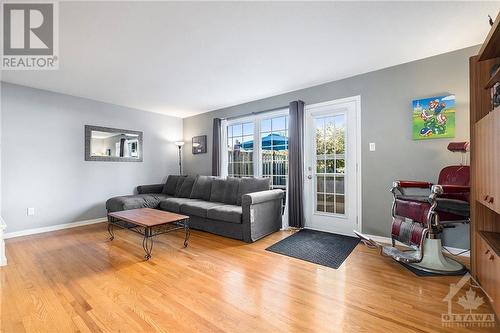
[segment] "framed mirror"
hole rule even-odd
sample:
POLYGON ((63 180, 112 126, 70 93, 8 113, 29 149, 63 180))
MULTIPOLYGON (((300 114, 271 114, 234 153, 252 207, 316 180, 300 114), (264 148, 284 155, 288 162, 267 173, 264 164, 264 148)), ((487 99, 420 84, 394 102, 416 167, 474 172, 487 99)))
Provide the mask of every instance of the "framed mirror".
POLYGON ((88 125, 85 125, 85 161, 92 161, 137 162, 143 162, 143 153, 142 149, 143 137, 143 133, 138 131, 120 129, 88 125))

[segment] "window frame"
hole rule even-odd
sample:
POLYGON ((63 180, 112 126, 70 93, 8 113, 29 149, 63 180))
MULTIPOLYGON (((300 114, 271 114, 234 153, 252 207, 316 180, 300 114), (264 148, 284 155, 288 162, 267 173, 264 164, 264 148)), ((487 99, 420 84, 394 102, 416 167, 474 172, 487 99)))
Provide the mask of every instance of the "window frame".
MULTIPOLYGON (((289 116, 289 109, 287 108, 277 110, 253 114, 248 116, 244 116, 226 120, 223 124, 222 132, 224 133, 223 138, 223 142, 221 142, 221 169, 224 170, 223 175, 230 176, 228 169, 229 164, 228 157, 227 141, 228 139, 227 135, 228 127, 234 125, 242 123, 253 122, 254 126, 254 131, 253 135, 254 139, 253 152, 253 168, 254 172, 253 177, 264 177, 262 173, 262 164, 261 129, 261 121, 282 116, 289 116)), ((272 174, 271 179, 271 184, 273 184, 274 179, 272 174)), ((288 176, 286 183, 287 183, 286 188, 288 187, 288 176)), ((289 127, 287 127, 288 135, 289 133, 289 127)))

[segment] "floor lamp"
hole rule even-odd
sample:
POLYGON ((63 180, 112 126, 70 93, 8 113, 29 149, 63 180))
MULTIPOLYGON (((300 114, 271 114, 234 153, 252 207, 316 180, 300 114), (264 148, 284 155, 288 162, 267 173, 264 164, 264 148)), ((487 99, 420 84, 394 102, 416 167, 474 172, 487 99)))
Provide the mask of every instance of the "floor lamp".
POLYGON ((182 175, 182 160, 181 153, 182 147, 184 144, 184 142, 182 141, 176 141, 175 144, 178 148, 178 152, 179 166, 179 174, 182 175))

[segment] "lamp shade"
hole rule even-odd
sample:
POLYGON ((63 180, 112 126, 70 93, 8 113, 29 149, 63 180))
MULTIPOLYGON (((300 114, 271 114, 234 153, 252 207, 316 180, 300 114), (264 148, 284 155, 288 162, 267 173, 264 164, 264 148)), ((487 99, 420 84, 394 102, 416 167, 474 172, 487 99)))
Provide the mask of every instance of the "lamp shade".
POLYGON ((185 144, 184 143, 183 141, 178 141, 174 142, 175 145, 179 147, 181 147, 185 144))

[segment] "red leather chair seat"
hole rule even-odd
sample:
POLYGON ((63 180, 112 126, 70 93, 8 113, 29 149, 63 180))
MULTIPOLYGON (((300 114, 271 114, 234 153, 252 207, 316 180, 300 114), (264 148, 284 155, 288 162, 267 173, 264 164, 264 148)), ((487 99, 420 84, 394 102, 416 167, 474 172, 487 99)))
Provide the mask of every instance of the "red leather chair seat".
MULTIPOLYGON (((429 203, 425 202, 413 201, 409 201, 398 199, 396 199, 396 207, 395 212, 397 216, 399 216, 411 219, 414 221, 419 222, 423 224, 427 222, 427 215, 431 206, 429 203)), ((439 211, 439 217, 440 221, 450 221, 455 220, 457 221, 465 219, 462 216, 447 212, 439 211)))

